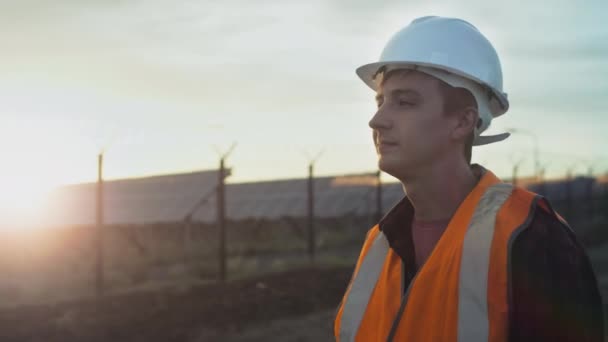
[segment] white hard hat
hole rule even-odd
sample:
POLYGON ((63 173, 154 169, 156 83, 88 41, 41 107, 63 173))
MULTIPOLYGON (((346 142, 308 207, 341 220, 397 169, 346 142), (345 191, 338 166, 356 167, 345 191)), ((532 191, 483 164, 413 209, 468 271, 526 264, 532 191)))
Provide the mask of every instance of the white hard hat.
POLYGON ((410 24, 395 34, 386 45, 378 62, 363 65, 356 70, 358 76, 373 90, 377 90, 379 83, 375 80, 378 73, 398 69, 413 69, 426 73, 443 81, 454 87, 461 87, 469 90, 476 99, 481 125, 475 129, 475 137, 473 145, 482 145, 507 139, 509 132, 491 136, 480 136, 489 126, 492 119, 505 113, 509 107, 507 95, 503 90, 501 65, 497 54, 491 43, 472 24, 460 19, 428 16, 416 19, 410 24))

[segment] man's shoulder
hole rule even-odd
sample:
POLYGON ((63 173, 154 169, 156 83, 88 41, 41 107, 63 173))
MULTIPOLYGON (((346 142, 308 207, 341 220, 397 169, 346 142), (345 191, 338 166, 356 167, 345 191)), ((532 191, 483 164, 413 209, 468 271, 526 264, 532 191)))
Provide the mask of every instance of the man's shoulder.
POLYGON ((529 225, 522 233, 520 238, 539 240, 540 239, 544 240, 546 245, 547 244, 551 245, 558 244, 563 246, 566 245, 573 247, 581 247, 574 232, 566 222, 559 218, 555 212, 549 207, 544 207, 538 206, 534 212, 529 225))
POLYGON ((559 218, 555 212, 549 207, 537 207, 528 226, 514 238, 512 252, 521 256, 527 259, 540 257, 543 260, 550 264, 555 262, 557 267, 562 267, 560 260, 570 263, 578 264, 588 261, 585 249, 578 239, 575 233, 566 222, 559 218))
POLYGON ((578 244, 575 233, 570 227, 568 223, 554 210, 549 200, 538 194, 521 187, 515 186, 512 195, 519 202, 521 202, 519 206, 514 206, 514 208, 525 206, 527 208, 532 205, 531 215, 523 233, 518 235, 517 238, 535 237, 540 238, 547 238, 551 240, 562 241, 567 241, 578 244))
POLYGON ((513 302, 510 333, 513 340, 531 340, 554 341, 556 336, 562 336, 560 341, 601 341, 603 328, 601 299, 596 277, 589 259, 582 244, 578 240, 573 230, 550 209, 538 206, 529 225, 516 236, 511 249, 509 270, 513 302), (540 327, 551 327, 550 338, 540 327), (562 328, 561 333, 555 333, 556 326, 562 328))

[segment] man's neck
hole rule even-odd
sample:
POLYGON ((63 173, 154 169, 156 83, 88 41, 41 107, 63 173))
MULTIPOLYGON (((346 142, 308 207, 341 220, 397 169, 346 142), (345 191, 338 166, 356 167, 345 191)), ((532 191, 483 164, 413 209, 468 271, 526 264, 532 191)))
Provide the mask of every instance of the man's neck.
POLYGON ((464 163, 447 161, 443 163, 438 163, 416 177, 402 181, 405 191, 415 210, 415 215, 416 219, 426 221, 441 220, 450 219, 463 201, 475 186, 478 179, 470 167, 464 163))

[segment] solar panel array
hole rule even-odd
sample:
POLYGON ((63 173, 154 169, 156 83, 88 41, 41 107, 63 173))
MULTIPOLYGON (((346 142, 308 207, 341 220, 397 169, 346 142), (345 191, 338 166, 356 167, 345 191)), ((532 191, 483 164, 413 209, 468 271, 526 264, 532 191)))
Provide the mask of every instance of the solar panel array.
POLYGON ((606 192, 606 183, 598 182, 594 177, 584 177, 580 176, 569 180, 567 179, 554 180, 543 183, 530 184, 527 188, 542 195, 553 201, 563 201, 568 199, 569 196, 572 199, 586 199, 588 195, 598 196, 606 192))
MULTIPOLYGON (((108 224, 118 224, 133 223, 140 224, 160 222, 174 222, 182 220, 188 211, 200 198, 202 193, 214 191, 218 180, 218 171, 205 171, 192 173, 110 181, 104 182, 104 222, 108 224)), ((81 225, 93 225, 96 221, 96 199, 97 183, 87 183, 63 187, 57 190, 51 195, 47 217, 48 224, 54 226, 81 225)))
MULTIPOLYGON (((249 218, 263 219, 278 219, 282 217, 306 217, 308 213, 308 179, 295 179, 290 180, 251 183, 231 184, 227 186, 226 195, 226 213, 229 218, 237 220, 249 218)), ((315 217, 325 218, 349 215, 374 215, 376 211, 376 184, 352 184, 348 185, 336 184, 336 178, 344 178, 349 176, 341 176, 339 177, 323 177, 314 179, 314 211, 315 217)), ((397 203, 403 196, 403 189, 399 183, 383 184, 382 195, 383 208, 386 209, 397 203)), ((195 215, 195 219, 206 222, 214 221, 216 216, 216 199, 214 196, 206 206, 202 207, 195 215)))
MULTIPOLYGON (((110 181, 104 182, 104 223, 109 224, 141 224, 182 221, 191 212, 193 221, 212 222, 217 221, 217 206, 215 190, 217 186, 219 171, 202 171, 192 173, 110 181), (204 199, 201 205, 196 205, 204 199)), ((252 219, 278 219, 282 217, 306 217, 308 212, 308 179, 293 179, 287 180, 230 184, 226 184, 226 215, 230 220, 252 219)), ((371 175, 357 175, 353 176, 323 177, 314 179, 315 209, 315 217, 338 217, 346 215, 374 215, 376 210, 376 191, 375 178, 371 175)), ((44 223, 53 226, 90 225, 95 224, 96 206, 96 183, 89 183, 63 187, 53 193, 44 223)), ((398 202, 403 196, 402 186, 396 182, 382 185, 382 202, 385 211, 398 202)))

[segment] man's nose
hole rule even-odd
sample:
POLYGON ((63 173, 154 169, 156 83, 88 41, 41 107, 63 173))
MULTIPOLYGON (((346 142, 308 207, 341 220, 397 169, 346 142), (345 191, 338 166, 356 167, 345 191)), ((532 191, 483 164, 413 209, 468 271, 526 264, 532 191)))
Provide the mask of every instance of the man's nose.
POLYGON ((375 130, 380 130, 390 128, 392 124, 390 119, 387 114, 385 110, 384 110, 380 107, 369 122, 369 127, 375 130))

